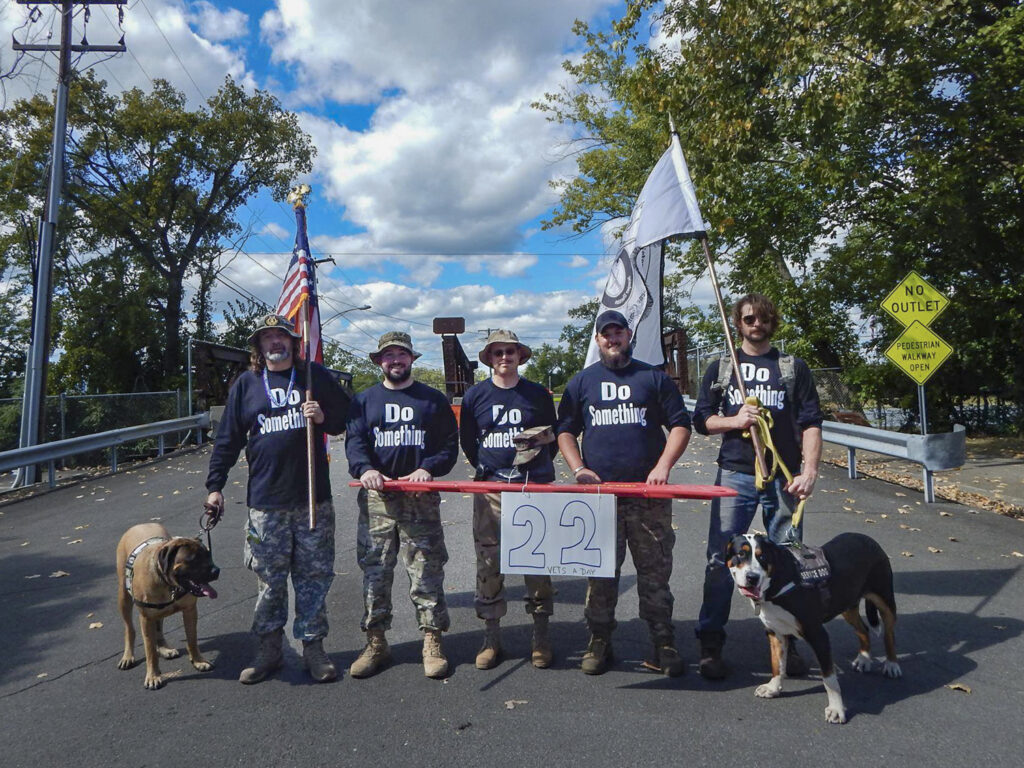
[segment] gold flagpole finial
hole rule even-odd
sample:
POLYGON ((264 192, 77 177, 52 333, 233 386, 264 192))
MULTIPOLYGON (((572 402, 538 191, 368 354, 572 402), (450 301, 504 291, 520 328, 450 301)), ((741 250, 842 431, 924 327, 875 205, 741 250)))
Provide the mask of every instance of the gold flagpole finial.
POLYGON ((292 187, 287 196, 287 201, 294 208, 304 208, 306 199, 311 192, 311 187, 306 184, 301 184, 292 187))

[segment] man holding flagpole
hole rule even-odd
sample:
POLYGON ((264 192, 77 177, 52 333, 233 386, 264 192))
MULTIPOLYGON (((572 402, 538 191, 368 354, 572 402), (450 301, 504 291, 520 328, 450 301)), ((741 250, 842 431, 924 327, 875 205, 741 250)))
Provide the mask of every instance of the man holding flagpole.
POLYGON ((244 685, 261 682, 283 665, 282 639, 288 616, 288 580, 290 575, 295 594, 294 638, 303 641, 303 658, 312 677, 320 683, 336 679, 336 669, 321 645, 328 631, 325 601, 334 576, 335 523, 323 434, 341 434, 348 415, 349 399, 332 375, 318 363, 311 367, 313 400, 303 401, 301 394, 308 386, 299 355, 299 335, 286 317, 269 313, 250 334, 251 367, 232 384, 211 457, 206 485, 209 506, 222 511, 227 474, 245 446, 248 469, 245 565, 256 574, 259 585, 252 628, 260 643, 254 660, 238 678, 244 685), (311 530, 308 523, 306 422, 315 424, 315 505, 318 525, 311 530))
POLYGON ((308 246, 304 199, 311 189, 301 184, 288 196, 296 212, 297 231, 295 245, 275 313, 266 315, 249 338, 252 366, 232 385, 209 464, 207 507, 223 511, 222 489, 243 445, 249 469, 247 500, 249 511, 245 545, 245 564, 258 576, 259 588, 252 627, 260 642, 256 657, 238 678, 244 684, 260 683, 283 664, 282 641, 288 610, 288 579, 290 574, 295 594, 294 637, 303 641, 303 658, 312 677, 320 683, 336 679, 337 671, 322 647, 327 631, 326 598, 334 576, 335 520, 328 470, 327 435, 342 433, 348 417, 349 397, 323 365, 314 263, 308 246), (295 317, 303 317, 302 334, 295 331, 295 317))

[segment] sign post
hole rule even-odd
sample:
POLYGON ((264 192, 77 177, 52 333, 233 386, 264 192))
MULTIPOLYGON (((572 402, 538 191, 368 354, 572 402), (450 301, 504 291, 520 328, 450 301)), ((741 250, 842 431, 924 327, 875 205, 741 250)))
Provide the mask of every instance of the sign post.
MULTIPOLYGON (((882 301, 881 307, 906 328, 884 353, 886 357, 917 383, 921 431, 923 435, 928 433, 924 384, 955 350, 928 327, 949 305, 949 299, 934 288, 915 271, 911 271, 882 301)), ((924 490, 926 503, 934 502, 934 492, 931 471, 924 469, 924 490)))

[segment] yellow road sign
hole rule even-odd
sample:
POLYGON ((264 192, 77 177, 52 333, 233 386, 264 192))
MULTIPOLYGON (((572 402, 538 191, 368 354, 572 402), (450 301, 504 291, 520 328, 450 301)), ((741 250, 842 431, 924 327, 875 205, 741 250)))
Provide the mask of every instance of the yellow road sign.
POLYGON ((907 328, 915 321, 927 326, 949 305, 949 299, 938 291, 914 271, 911 271, 882 302, 882 308, 907 328))
POLYGON ((885 352, 886 357, 920 385, 924 384, 941 365, 954 351, 952 347, 928 328, 916 320, 901 334, 885 352))

